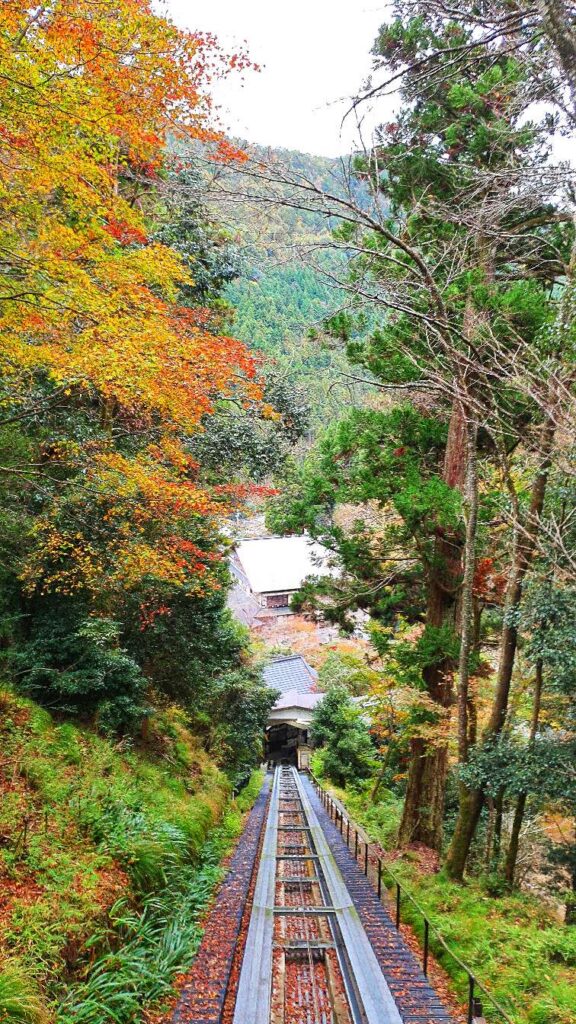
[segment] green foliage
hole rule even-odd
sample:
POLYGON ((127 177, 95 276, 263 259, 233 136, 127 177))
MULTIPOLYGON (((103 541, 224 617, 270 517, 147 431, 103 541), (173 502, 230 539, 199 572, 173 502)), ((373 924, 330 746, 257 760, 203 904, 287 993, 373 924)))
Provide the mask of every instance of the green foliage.
POLYGON ((561 741, 546 732, 529 745, 503 736, 477 747, 471 753, 468 763, 460 767, 459 774, 470 788, 480 788, 491 796, 496 796, 501 789, 513 795, 531 793, 553 800, 564 799, 576 809, 576 780, 571 776, 570 767, 573 763, 576 750, 574 741, 565 735, 561 741))
POLYGON ((525 653, 533 664, 540 660, 545 665, 547 685, 558 693, 573 694, 576 688, 576 587, 555 585, 546 579, 540 580, 536 578, 528 589, 522 607, 517 614, 517 624, 526 637, 525 653))
POLYGON ((458 636, 450 625, 446 624, 441 627, 426 625, 416 640, 409 641, 400 638, 394 642, 389 632, 378 635, 373 633, 375 643, 380 645, 381 653, 386 652, 393 657, 393 665, 391 658, 390 669, 398 683, 420 689, 425 688, 422 676, 423 671, 447 658, 456 659, 458 651, 458 636))
POLYGON ((366 659, 353 652, 346 652, 332 649, 328 653, 319 670, 319 681, 322 688, 327 690, 334 686, 345 688, 353 696, 359 696, 367 693, 372 683, 377 676, 376 672, 367 665, 366 659))
MULTIPOLYGON (((338 302, 338 297, 330 283, 305 265, 289 263, 282 267, 260 269, 252 268, 251 277, 234 281, 226 288, 226 297, 233 304, 235 311, 235 330, 239 337, 270 355, 277 357, 282 353, 282 346, 286 341, 303 336, 309 324, 320 324, 338 302)), ((330 354, 318 348, 314 357, 313 348, 308 356, 310 368, 330 365, 330 354)))
POLYGON ((225 403, 215 414, 206 418, 203 431, 191 438, 188 447, 194 458, 200 461, 204 474, 218 483, 225 469, 228 476, 242 480, 261 481, 282 469, 292 446, 306 435, 310 414, 308 395, 297 374, 265 366, 263 374, 263 400, 273 408, 275 414, 265 419, 257 408, 238 408, 225 403))
POLYGON ((181 287, 179 299, 181 303, 190 307, 211 306, 221 311, 221 291, 238 273, 238 257, 229 235, 212 220, 204 204, 203 184, 200 172, 191 164, 169 175, 165 188, 166 207, 162 214, 162 223, 154 235, 157 241, 175 250, 189 267, 194 282, 181 287))
POLYGON ((164 606, 164 612, 142 625, 142 593, 127 594, 122 606, 122 622, 91 614, 89 604, 80 599, 54 595, 37 600, 31 608, 30 621, 26 634, 16 633, 17 643, 8 649, 6 657, 19 689, 52 710, 89 719, 103 732, 133 733, 158 700, 176 700, 183 706, 220 765, 235 775, 249 773, 261 754, 261 737, 271 695, 262 685, 259 673, 250 667, 245 633, 226 608, 227 569, 221 567, 222 587, 199 597, 167 586, 163 594, 156 594, 155 603, 164 606))
POLYGON ((300 467, 292 467, 285 479, 281 494, 268 502, 267 523, 274 532, 286 533, 306 529, 336 552, 343 573, 305 588, 300 600, 306 608, 321 608, 323 614, 347 628, 354 628, 347 612, 360 608, 369 611, 374 619, 392 624, 402 612, 413 621, 423 616, 425 607, 424 578, 416 563, 424 557, 441 574, 444 567, 435 554, 437 536, 450 532, 458 534, 462 528, 462 503, 460 494, 442 480, 442 454, 446 439, 446 423, 425 415, 406 403, 385 412, 355 409, 327 430, 300 467), (356 508, 355 520, 341 527, 336 515, 341 504, 356 508), (394 571, 401 550, 415 559, 412 567, 407 556, 403 573, 394 571), (382 567, 390 567, 391 583, 382 584, 382 567), (379 517, 366 507, 368 502, 376 504, 379 517))
POLYGON ((338 685, 330 689, 314 711, 311 731, 312 741, 316 744, 324 745, 323 758, 323 772, 338 784, 353 784, 369 776, 375 765, 374 751, 370 737, 367 723, 362 710, 353 703, 346 688, 338 685))
POLYGON ((212 686, 219 675, 237 667, 242 661, 246 648, 246 634, 226 610, 227 570, 222 566, 221 588, 203 596, 167 589, 165 593, 156 596, 156 602, 164 605, 166 612, 158 615, 143 629, 140 594, 128 596, 124 611, 124 643, 132 658, 145 667, 148 679, 157 691, 191 709, 200 711, 204 708, 212 686))
POLYGON ((265 685, 260 671, 245 667, 219 676, 211 692, 209 705, 206 712, 209 722, 209 747, 214 756, 239 783, 246 780, 250 775, 255 764, 262 760, 262 746, 265 724, 278 694, 265 685))
POLYGON ((70 599, 42 601, 32 623, 28 638, 9 652, 9 663, 20 683, 21 688, 41 703, 62 712, 95 716, 104 731, 124 730, 138 724, 146 710, 145 692, 146 682, 137 663, 120 644, 121 626, 117 621, 101 617, 84 617, 87 608, 70 599))

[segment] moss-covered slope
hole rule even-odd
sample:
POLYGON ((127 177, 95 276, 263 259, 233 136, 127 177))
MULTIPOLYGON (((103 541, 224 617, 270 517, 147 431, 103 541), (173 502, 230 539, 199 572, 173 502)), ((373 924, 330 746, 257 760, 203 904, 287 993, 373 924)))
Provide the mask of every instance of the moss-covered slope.
POLYGON ((54 1021, 71 1023, 139 1020, 142 1007, 166 995, 175 974, 190 963, 200 936, 198 921, 220 875, 219 860, 240 823, 239 808, 229 809, 230 782, 208 758, 175 709, 153 719, 146 740, 137 746, 108 740, 87 729, 54 720, 46 711, 6 690, 0 691, 0 1020, 14 1022, 54 1021))

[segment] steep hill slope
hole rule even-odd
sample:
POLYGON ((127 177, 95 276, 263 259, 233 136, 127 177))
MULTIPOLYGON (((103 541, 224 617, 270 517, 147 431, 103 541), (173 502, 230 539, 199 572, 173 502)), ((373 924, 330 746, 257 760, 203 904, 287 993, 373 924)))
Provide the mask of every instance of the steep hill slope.
POLYGON ((200 917, 220 876, 219 859, 240 827, 239 807, 246 807, 259 787, 259 776, 230 810, 230 785, 186 727, 182 712, 172 709, 152 719, 149 737, 139 745, 107 740, 90 730, 53 719, 45 710, 5 689, 0 691, 0 1017, 6 1024, 99 1024, 110 1019, 122 1024, 141 1019, 141 1009, 169 993, 172 979, 190 963, 201 937, 200 917))

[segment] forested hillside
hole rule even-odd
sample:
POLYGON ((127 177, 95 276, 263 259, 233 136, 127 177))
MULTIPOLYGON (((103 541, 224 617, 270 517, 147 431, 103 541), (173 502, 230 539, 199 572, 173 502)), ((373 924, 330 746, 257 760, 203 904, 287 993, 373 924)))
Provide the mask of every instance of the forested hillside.
MULTIPOLYGON (((331 223, 315 211, 269 202, 254 204, 247 200, 220 206, 219 213, 234 238, 236 277, 226 285, 224 294, 234 308, 234 331, 239 338, 277 363, 282 372, 305 388, 312 415, 312 434, 316 434, 321 425, 329 423, 349 403, 351 391, 358 400, 363 392, 344 375, 350 372, 350 365, 342 346, 335 346, 324 330, 325 321, 348 304, 348 295, 337 283, 346 276, 346 254, 332 248, 331 223)), ((348 161, 320 157, 279 149, 268 150, 250 146, 251 157, 279 163, 293 174, 309 180, 320 190, 342 194, 347 178, 348 161)), ((228 188, 243 188, 242 174, 231 169, 228 173, 228 188)), ((361 181, 354 181, 353 190, 360 197, 363 192, 361 181)))
POLYGON ((338 296, 331 284, 311 268, 295 262, 282 266, 272 266, 262 269, 256 264, 253 268, 250 277, 241 276, 226 287, 226 294, 235 309, 234 323, 236 331, 244 340, 251 342, 258 348, 274 357, 285 354, 291 343, 304 339, 313 325, 321 326, 323 321, 334 309, 338 296))

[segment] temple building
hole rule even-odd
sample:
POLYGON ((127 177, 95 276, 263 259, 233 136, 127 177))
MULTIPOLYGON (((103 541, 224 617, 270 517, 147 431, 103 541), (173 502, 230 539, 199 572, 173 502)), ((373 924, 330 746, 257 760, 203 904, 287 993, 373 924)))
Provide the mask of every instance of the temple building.
POLYGON ((289 609, 291 598, 301 587, 307 577, 329 575, 332 571, 328 564, 328 551, 320 544, 311 540, 307 535, 282 537, 270 537, 240 541, 235 547, 231 561, 231 569, 240 586, 258 606, 270 609, 289 609))

